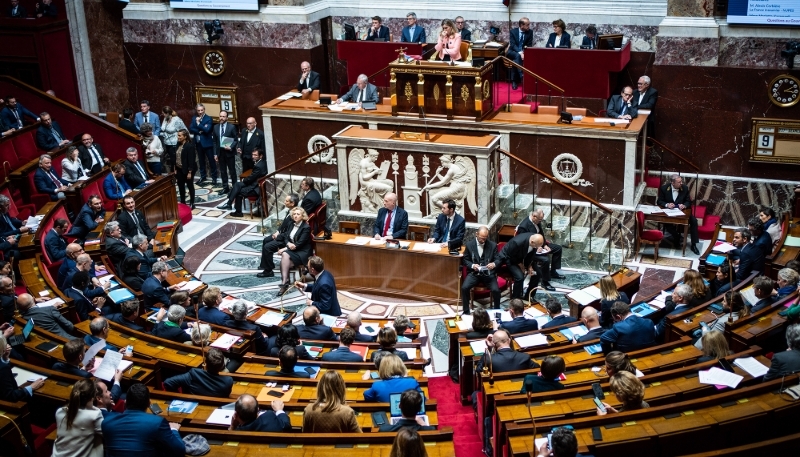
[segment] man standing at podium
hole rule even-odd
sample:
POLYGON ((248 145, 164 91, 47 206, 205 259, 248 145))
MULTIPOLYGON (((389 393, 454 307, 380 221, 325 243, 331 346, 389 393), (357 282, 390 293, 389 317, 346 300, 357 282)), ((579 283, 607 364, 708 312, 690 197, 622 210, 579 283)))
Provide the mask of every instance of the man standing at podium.
MULTIPOLYGON (((522 67, 524 58, 524 49, 527 47, 532 47, 532 43, 533 35, 530 29, 530 22, 527 17, 523 17, 518 21, 519 27, 511 30, 509 37, 509 45, 506 54, 507 57, 522 67)), ((522 79, 522 71, 516 68, 510 69, 512 81, 512 89, 516 90, 522 79)))
POLYGON ((413 12, 407 13, 407 19, 408 25, 402 29, 401 38, 401 42, 416 43, 422 44, 426 42, 426 36, 424 28, 416 24, 417 20, 417 15, 413 12))
POLYGON ((408 214, 404 209, 397 206, 397 195, 394 193, 387 193, 384 198, 384 208, 379 209, 375 222, 373 232, 375 239, 400 239, 405 238, 408 228, 408 214))

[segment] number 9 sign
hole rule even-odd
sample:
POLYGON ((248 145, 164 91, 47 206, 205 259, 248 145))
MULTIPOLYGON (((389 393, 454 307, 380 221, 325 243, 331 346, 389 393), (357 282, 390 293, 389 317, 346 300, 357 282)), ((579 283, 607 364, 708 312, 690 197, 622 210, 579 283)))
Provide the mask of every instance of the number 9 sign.
POLYGON ((227 111, 231 111, 232 107, 232 105, 231 101, 227 100, 222 100, 221 103, 221 110, 227 111))

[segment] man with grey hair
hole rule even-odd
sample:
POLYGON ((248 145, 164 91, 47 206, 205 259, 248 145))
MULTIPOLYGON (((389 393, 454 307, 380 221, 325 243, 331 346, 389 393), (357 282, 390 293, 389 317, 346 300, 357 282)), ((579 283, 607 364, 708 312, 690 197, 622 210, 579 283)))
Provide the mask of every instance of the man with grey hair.
POLYGON ((207 178, 206 167, 206 161, 207 159, 212 179, 212 185, 217 185, 217 170, 216 163, 217 159, 214 153, 213 135, 212 128, 212 118, 205 113, 205 108, 203 104, 196 104, 196 116, 192 120, 189 126, 189 130, 194 137, 195 144, 200 171, 200 180, 197 184, 201 185, 205 183, 207 178))
POLYGON ((119 223, 116 221, 112 221, 107 223, 104 230, 105 234, 105 242, 106 250, 113 264, 116 271, 121 274, 122 261, 127 257, 129 252, 132 248, 132 245, 129 239, 123 237, 119 223))
POLYGON ((789 325, 786 331, 786 336, 787 350, 783 352, 778 352, 773 355, 768 373, 764 376, 763 381, 767 381, 800 371, 800 324, 789 325))
POLYGON ((142 234, 133 236, 132 245, 132 249, 129 250, 126 257, 135 257, 140 261, 139 276, 143 279, 145 279, 152 274, 152 265, 156 263, 157 261, 166 262, 168 256, 162 256, 157 258, 153 255, 152 251, 148 251, 149 245, 146 235, 140 235, 142 234))
POLYGON ((673 290, 671 297, 666 299, 664 310, 666 314, 655 326, 656 339, 660 341, 665 335, 668 317, 674 315, 684 312, 690 309, 692 305, 690 302, 693 298, 693 293, 691 288, 688 284, 682 283, 676 286, 673 290))
POLYGON ((352 102, 360 105, 366 102, 377 103, 379 99, 377 87, 368 82, 368 78, 364 73, 358 76, 357 81, 345 95, 338 99, 336 103, 340 104, 344 102, 352 102))
POLYGON ((170 295, 181 287, 177 284, 171 285, 166 281, 169 271, 165 262, 161 261, 157 261, 152 266, 152 276, 150 276, 143 282, 142 289, 144 296, 145 306, 149 308, 156 307, 160 304, 164 306, 170 302, 170 295))
POLYGON ((465 27, 465 19, 461 16, 457 16, 454 21, 457 31, 460 33, 462 41, 472 41, 471 31, 465 27))
POLYGON ((185 309, 179 305, 171 305, 166 312, 164 307, 157 313, 157 323, 151 332, 154 336, 181 343, 192 340, 190 335, 185 332, 182 324, 185 317, 185 309), (167 319, 164 320, 165 315, 167 319))
MULTIPOLYGON (((697 220, 691 209, 692 201, 688 187, 683 185, 682 177, 678 174, 671 174, 670 182, 660 187, 657 202, 659 207, 671 209, 689 210, 689 230, 691 238, 691 249, 694 254, 699 255, 699 251, 696 245, 699 241, 697 220)), ((672 237, 673 245, 677 247, 681 245, 682 237, 677 230, 677 226, 673 224, 666 224, 665 229, 672 237)))
POLYGON ((284 199, 284 204, 286 211, 286 215, 279 227, 277 231, 272 234, 271 240, 267 237, 264 238, 263 245, 266 245, 269 241, 274 240, 281 234, 290 232, 294 226, 294 222, 291 217, 291 209, 295 207, 299 204, 300 200, 299 196, 295 193, 290 193, 284 199))
POLYGON ((99 281, 94 277, 93 264, 91 257, 87 254, 84 253, 77 256, 75 267, 67 272, 63 283, 62 290, 65 291, 73 286, 73 276, 80 271, 87 272, 90 282, 87 288, 83 290, 83 292, 87 299, 91 299, 103 296, 108 288, 110 288, 110 282, 101 287, 99 281))
POLYGON ((73 324, 63 317, 60 311, 54 306, 43 307, 41 308, 36 305, 32 296, 26 293, 20 295, 17 299, 17 303, 21 315, 25 321, 33 319, 37 327, 71 340, 73 337, 70 333, 74 328, 73 324))
POLYGON ((360 333, 360 330, 362 326, 362 317, 360 313, 355 311, 348 314, 346 326, 351 328, 354 330, 355 334, 354 340, 357 342, 374 342, 377 337, 360 333))
POLYGON ((247 321, 247 315, 248 309, 246 304, 239 299, 230 307, 230 313, 234 320, 232 321, 226 321, 227 327, 243 330, 250 330, 254 331, 253 340, 255 352, 259 355, 269 356, 269 349, 268 340, 264 335, 259 325, 247 321))
POLYGON ((126 160, 122 163, 125 167, 125 181, 134 189, 146 184, 150 184, 154 182, 154 179, 151 179, 144 165, 139 159, 138 150, 134 147, 129 147, 126 151, 126 160))
POLYGON ((20 254, 17 248, 17 234, 26 233, 31 229, 22 225, 22 222, 15 218, 9 216, 8 211, 10 204, 10 200, 5 195, 0 195, 0 251, 3 252, 4 258, 8 259, 12 258, 16 259, 20 259, 20 254))
POLYGON ((55 201, 66 198, 64 192, 68 189, 68 182, 55 174, 52 170, 52 159, 49 154, 42 154, 39 159, 39 165, 34 174, 34 183, 36 192, 49 195, 51 201, 55 201))
POLYGON ((296 89, 305 95, 319 89, 320 89, 320 77, 319 73, 312 71, 310 62, 304 61, 301 64, 301 75, 296 89))
MULTIPOLYGON (((101 316, 92 319, 89 326, 90 330, 90 334, 84 336, 84 343, 90 347, 102 340, 107 340, 110 329, 109 324, 106 318, 101 316)), ((119 351, 118 347, 108 344, 106 344, 105 350, 119 351)))
POLYGON ((77 148, 79 152, 79 158, 82 168, 87 171, 87 175, 92 175, 100 172, 104 166, 110 164, 110 160, 104 155, 103 150, 98 144, 94 143, 93 136, 89 133, 84 133, 81 138, 81 144, 77 148))
POLYGON ((409 12, 406 17, 408 25, 402 29, 401 38, 401 42, 415 43, 424 44, 426 41, 426 36, 425 29, 417 24, 417 15, 413 12, 409 12))
POLYGON ((657 102, 658 96, 657 90, 651 87, 651 79, 647 76, 641 76, 637 82, 637 86, 638 92, 634 96, 634 104, 639 109, 643 109, 654 110, 657 102))

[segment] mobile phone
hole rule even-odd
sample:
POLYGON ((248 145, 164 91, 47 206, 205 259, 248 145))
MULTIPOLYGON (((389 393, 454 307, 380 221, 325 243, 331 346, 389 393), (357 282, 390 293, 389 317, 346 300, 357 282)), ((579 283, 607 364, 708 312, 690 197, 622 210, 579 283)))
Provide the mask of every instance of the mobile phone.
POLYGON ((600 410, 600 411, 604 413, 607 412, 605 405, 596 397, 593 400, 596 405, 600 410))
POLYGON ((279 398, 283 397, 283 393, 279 391, 273 390, 271 390, 267 392, 268 395, 273 396, 279 398))
POLYGON ((592 389, 595 397, 601 400, 605 398, 604 393, 601 387, 599 382, 596 382, 592 384, 592 389))
POLYGON ((373 412, 372 414, 372 418, 373 422, 376 426, 380 426, 385 424, 386 422, 385 412, 373 412))
POLYGON ((735 372, 729 361, 726 359, 723 358, 719 359, 719 364, 723 370, 733 373, 735 372))
POLYGON ((373 379, 380 379, 380 377, 379 372, 375 371, 373 371, 370 373, 370 377, 373 379))
POLYGON ((133 345, 127 345, 126 350, 126 355, 129 357, 133 357, 134 352, 134 348, 133 345))
POLYGON ((700 326, 705 330, 708 331, 709 329, 708 325, 704 322, 700 322, 700 326))
POLYGON ((551 441, 552 439, 552 433, 548 433, 547 436, 547 441, 548 449, 552 449, 551 441))
POLYGON ((306 372, 313 375, 315 372, 315 370, 311 367, 307 367, 303 370, 306 372))
POLYGON ((594 441, 603 441, 602 434, 600 427, 593 427, 592 430, 592 436, 594 441))
POLYGON ((150 405, 150 409, 152 413, 156 415, 160 415, 163 412, 159 405, 155 403, 151 403, 150 405))
POLYGON ((500 312, 496 312, 495 314, 495 318, 496 320, 500 320, 501 318, 501 314, 500 312))

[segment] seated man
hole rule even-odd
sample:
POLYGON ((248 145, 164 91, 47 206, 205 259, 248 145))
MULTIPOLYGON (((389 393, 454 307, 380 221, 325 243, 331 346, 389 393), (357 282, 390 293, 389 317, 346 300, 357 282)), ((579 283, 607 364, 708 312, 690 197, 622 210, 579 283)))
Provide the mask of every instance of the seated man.
POLYGON ((292 426, 287 414, 283 411, 284 402, 280 400, 271 400, 271 409, 259 414, 259 405, 257 399, 251 395, 247 394, 243 394, 237 400, 234 407, 235 412, 231 420, 230 431, 252 431, 265 432, 288 433, 292 431, 292 426))
POLYGON ((126 169, 124 165, 120 164, 115 164, 112 168, 110 172, 103 181, 103 189, 107 198, 115 200, 119 200, 123 198, 131 192, 132 192, 131 186, 127 182, 124 177, 126 169))
POLYGON ((118 221, 111 221, 106 224, 104 229, 105 235, 105 243, 106 251, 114 266, 114 269, 119 273, 121 273, 121 266, 122 262, 129 254, 132 249, 132 245, 129 239, 123 237, 118 221))
POLYGON ((445 243, 452 242, 453 245, 462 245, 465 232, 465 221, 463 217, 456 213, 456 204, 454 200, 450 199, 442 203, 441 214, 437 217, 437 221, 432 236, 428 239, 428 243, 445 243))
MULTIPOLYGON (((90 335, 85 335, 83 342, 89 347, 103 340, 107 340, 110 330, 108 322, 105 318, 100 316, 93 319, 90 324, 90 335)), ((120 349, 110 344, 106 344, 105 349, 113 351, 119 351, 120 349)))
POLYGON ((761 251, 765 257, 772 256, 773 244, 771 235, 764 230, 764 223, 756 217, 748 221, 748 230, 750 231, 753 238, 753 244, 761 249, 761 251))
POLYGON ((417 17, 415 13, 411 12, 406 17, 408 25, 407 25, 402 29, 400 42, 418 43, 422 44, 426 43, 426 36, 425 29, 421 26, 417 24, 417 17))
POLYGON ((384 197, 384 207, 379 210, 373 228, 373 234, 375 239, 405 239, 408 228, 408 213, 402 208, 397 205, 397 195, 394 193, 387 193, 384 197))
POLYGON ((220 289, 213 286, 206 289, 202 296, 204 307, 198 309, 198 319, 205 322, 223 326, 227 326, 229 321, 233 320, 231 316, 218 308, 222 300, 220 289))
POLYGON ((121 312, 108 315, 108 320, 136 331, 143 332, 145 331, 144 327, 137 324, 137 318, 139 314, 139 303, 135 300, 129 300, 121 303, 120 306, 121 312))
POLYGON ((289 346, 285 346, 279 351, 280 371, 270 370, 265 373, 266 376, 284 377, 303 378, 310 378, 310 373, 303 371, 296 372, 295 368, 298 358, 296 348, 289 346))
POLYGON ((322 197, 319 191, 315 187, 315 183, 314 179, 310 177, 307 177, 303 179, 302 178, 300 186, 304 193, 300 206, 304 209, 309 216, 322 204, 322 197))
POLYGON ((67 244, 63 236, 66 233, 69 222, 67 219, 57 218, 54 222, 52 229, 45 235, 45 248, 49 257, 52 262, 60 261, 66 257, 66 250, 67 244))
POLYGON ((626 120, 630 120, 638 116, 638 112, 633 100, 633 88, 630 86, 625 86, 620 95, 613 95, 609 100, 607 106, 607 117, 612 118, 626 120))
POLYGON ((566 368, 564 359, 556 355, 548 355, 543 360, 540 373, 525 375, 523 387, 520 393, 536 393, 561 390, 565 387, 560 381, 560 377, 566 368))
POLYGON ((24 225, 22 221, 12 216, 10 216, 8 212, 10 207, 11 201, 6 195, 0 195, 0 237, 6 238, 5 237, 27 233, 30 231, 30 228, 24 225))
MULTIPOLYGON (((158 261, 166 262, 168 260, 167 256, 163 256, 156 258, 148 248, 150 245, 145 235, 134 235, 132 242, 132 249, 129 250, 126 257, 133 257, 137 259, 139 263, 139 276, 143 279, 145 279, 151 275, 153 264, 158 261)), ((122 262, 120 265, 120 270, 122 270, 122 262)))
POLYGON ((371 26, 368 30, 367 35, 364 39, 364 41, 374 41, 377 39, 380 41, 390 41, 390 33, 388 27, 382 25, 382 20, 379 16, 375 16, 371 18, 371 26))
POLYGON ((125 180, 131 187, 136 188, 145 184, 150 184, 154 181, 147 172, 146 165, 139 161, 138 152, 135 147, 129 147, 126 151, 126 159, 122 164, 125 168, 125 180))
MULTIPOLYGON (((8 128, 19 129, 23 128, 25 126, 41 120, 38 116, 26 108, 20 103, 16 99, 15 95, 8 95, 6 98, 6 105, 0 113, 0 117, 8 128), (28 123, 24 122, 26 117, 30 119, 28 123)), ((19 6, 20 11, 25 11, 24 7, 19 6)), ((26 13, 21 15, 16 17, 26 17, 26 13)), ((13 5, 16 0, 12 0, 12 5, 13 5)), ((8 15, 12 17, 16 16, 8 15)))
POLYGON ((754 293, 758 300, 750 309, 750 313, 754 313, 771 306, 776 301, 772 294, 774 287, 774 283, 771 278, 761 275, 753 279, 753 287, 754 293))
POLYGON ((337 341, 336 335, 331 328, 323 324, 319 310, 313 306, 308 306, 303 311, 303 317, 304 325, 298 325, 297 327, 298 333, 301 339, 337 341))
POLYGON ((368 102, 375 103, 379 101, 378 91, 376 86, 368 82, 368 77, 364 73, 358 76, 357 81, 345 95, 337 99, 336 104, 340 104, 344 102, 349 102, 361 104, 368 102))
POLYGON ((188 394, 204 396, 226 398, 230 396, 234 382, 232 377, 219 375, 225 368, 225 359, 224 355, 220 349, 211 347, 206 354, 206 369, 198 368, 192 368, 187 373, 171 377, 164 381, 165 388, 169 391, 176 391, 180 388, 184 394, 188 394))
POLYGON ((604 353, 607 354, 614 350, 625 352, 633 351, 651 346, 655 344, 655 331, 653 323, 650 319, 643 318, 633 314, 630 311, 630 305, 620 301, 616 301, 611 308, 611 314, 615 323, 611 329, 604 332, 601 338, 601 343, 604 353))
POLYGON ((2 309, 2 323, 13 323, 14 316, 17 308, 16 303, 16 298, 14 282, 12 278, 8 276, 0 276, 0 305, 2 309))
POLYGON ((168 423, 165 418, 151 414, 147 411, 150 406, 149 390, 144 384, 136 383, 129 387, 126 397, 125 413, 109 413, 104 418, 102 428, 103 445, 106 455, 122 456, 129 455, 139 456, 156 455, 163 457, 183 457, 187 449, 178 432, 180 425, 176 423, 168 423))
POLYGON ((253 338, 255 354, 269 356, 269 350, 268 339, 263 333, 260 326, 247 320, 247 305, 241 301, 237 301, 230 307, 230 313, 233 319, 226 321, 226 326, 232 328, 243 330, 250 330, 254 331, 253 338))
POLYGON ((93 375, 89 371, 94 368, 94 359, 89 361, 85 369, 80 369, 85 353, 85 346, 82 339, 76 338, 68 341, 64 346, 62 351, 65 361, 63 362, 57 362, 52 366, 52 370, 68 374, 85 378, 89 378, 93 375))
MULTIPOLYGON (((97 309, 103 309, 107 298, 102 296, 103 289, 97 287, 98 291, 93 291, 95 296, 90 297, 89 288, 90 280, 88 271, 78 270, 71 278, 71 285, 63 292, 66 296, 73 300, 76 312, 82 321, 89 318, 89 313, 97 309)), ((111 307, 105 307, 106 311, 110 311, 111 307)))
POLYGON ((89 176, 99 173, 103 168, 111 162, 103 153, 103 150, 99 144, 94 143, 93 137, 88 133, 84 133, 81 138, 81 145, 78 146, 79 156, 82 168, 87 171, 89 176))
POLYGON ((155 233, 148 224, 146 218, 142 212, 136 209, 136 203, 134 198, 130 195, 123 198, 123 205, 124 209, 120 212, 117 218, 117 222, 119 222, 120 228, 124 237, 132 240, 135 235, 145 235, 150 243, 154 244, 155 233))
POLYGON ((576 339, 577 344, 597 339, 599 339, 604 332, 605 331, 600 324, 597 310, 591 306, 586 306, 581 313, 581 319, 589 332, 576 339))
POLYGON ((338 300, 338 296, 334 279, 331 273, 324 269, 324 263, 323 259, 317 256, 310 256, 307 265, 309 273, 314 277, 314 284, 307 284, 300 281, 295 281, 295 285, 301 292, 310 292, 312 296, 305 301, 308 306, 313 306, 321 313, 332 316, 337 317, 341 315, 341 309, 338 300))
POLYGON ((764 375, 763 381, 767 381, 800 371, 800 324, 794 324, 787 327, 786 334, 786 341, 788 349, 783 352, 776 352, 773 356, 768 373, 764 375))
POLYGON ((577 319, 568 315, 564 315, 562 305, 559 301, 551 297, 546 300, 545 306, 551 319, 550 321, 542 325, 542 330, 567 324, 577 321, 577 319))
POLYGON ((39 165, 34 174, 34 183, 37 193, 49 195, 51 201, 62 200, 66 198, 64 193, 69 187, 69 183, 65 180, 55 174, 52 170, 52 158, 47 154, 42 154, 39 159, 39 165))
POLYGON ((510 299, 508 311, 512 318, 512 321, 500 323, 499 328, 507 331, 510 335, 538 330, 538 322, 534 319, 526 319, 524 312, 524 304, 522 300, 518 298, 510 299))
POLYGON ((581 47, 583 49, 596 49, 598 45, 597 40, 597 28, 593 25, 589 25, 585 30, 585 35, 582 40, 581 47))
POLYGON ((354 342, 355 332, 351 327, 344 327, 339 334, 339 347, 323 354, 321 359, 322 361, 345 362, 362 362, 364 361, 361 355, 350 350, 350 345, 354 342))
POLYGON ((157 316, 157 323, 152 330, 151 334, 157 337, 162 338, 180 343, 191 341, 190 335, 186 333, 182 327, 186 312, 182 306, 178 305, 171 305, 166 313, 162 307, 157 316), (162 319, 166 316, 166 320, 162 319))
POLYGON ((287 237, 289 233, 292 230, 294 223, 291 216, 291 209, 298 205, 300 200, 297 194, 292 193, 287 195, 284 199, 284 204, 286 211, 286 215, 277 230, 270 236, 265 237, 262 243, 262 247, 271 241, 273 241, 282 234, 286 234, 287 237))
POLYGON ((235 217, 243 217, 242 208, 242 200, 250 196, 259 196, 259 180, 263 177, 267 175, 267 165, 262 153, 259 149, 252 150, 252 157, 255 162, 253 170, 251 174, 238 182, 234 183, 229 195, 226 203, 217 208, 227 210, 235 209, 231 215, 235 217))
POLYGON ((485 226, 481 226, 476 234, 475 239, 466 242, 462 263, 469 271, 463 281, 461 288, 462 306, 463 314, 470 314, 470 291, 477 285, 481 285, 490 289, 494 309, 500 309, 501 293, 498 284, 496 272, 497 246, 495 242, 488 240, 490 230, 485 226))
MULTIPOLYGON (((346 326, 353 330, 355 334, 354 341, 359 342, 374 342, 377 337, 360 333, 360 331, 362 324, 362 317, 360 313, 356 311, 352 311, 347 317, 347 321, 346 326)), ((341 340, 341 333, 340 338, 341 340)))
POLYGON ((42 112, 39 116, 41 120, 41 124, 37 131, 36 138, 36 144, 39 149, 46 151, 51 151, 57 149, 70 143, 70 142, 64 134, 59 125, 56 121, 52 120, 50 114, 46 112, 42 112))
POLYGON ((666 299, 664 309, 668 315, 673 315, 681 313, 691 308, 694 296, 691 287, 687 284, 682 283, 677 285, 673 290, 671 297, 666 299))
POLYGON ((65 257, 58 271, 56 282, 57 287, 61 290, 65 289, 64 284, 67 278, 74 274, 73 270, 75 269, 77 257, 84 251, 81 245, 76 243, 71 243, 67 245, 65 252, 65 257))
POLYGON ((159 261, 153 264, 152 269, 152 275, 145 280, 142 286, 142 291, 144 295, 145 307, 150 308, 157 307, 158 304, 167 305, 170 301, 170 295, 181 287, 177 284, 173 285, 169 285, 166 280, 169 271, 165 262, 159 261))
MULTIPOLYGON (((540 367, 528 354, 511 349, 511 340, 508 333, 504 330, 498 330, 486 338, 487 346, 493 346, 495 350, 491 357, 491 365, 493 373, 524 370, 540 367)), ((477 364, 476 369, 477 373, 481 373, 485 364, 489 362, 489 357, 485 354, 477 364)))
POLYGON ((104 219, 105 215, 102 199, 97 195, 91 195, 86 204, 82 207, 75 220, 72 227, 67 235, 76 238, 81 241, 85 239, 89 233, 95 230, 104 219))
POLYGON ((73 324, 63 317, 60 311, 54 306, 43 307, 41 308, 36 305, 33 297, 29 294, 20 294, 17 299, 17 304, 21 315, 26 322, 30 319, 34 319, 34 322, 37 328, 43 329, 55 334, 69 339, 73 338, 71 334, 74 328, 73 324))
MULTIPOLYGON (((543 236, 539 234, 532 235, 528 233, 523 233, 514 237, 509 241, 505 245, 498 256, 497 265, 507 265, 514 281, 511 294, 511 298, 522 298, 525 277, 527 272, 532 272, 533 268, 532 264, 536 261, 536 254, 542 249, 544 242, 543 236)), ((528 288, 530 291, 538 285, 539 276, 530 278, 528 288)), ((526 295, 530 296, 530 292, 526 295)))
POLYGON ((81 291, 89 300, 97 297, 103 296, 110 286, 110 283, 106 283, 106 285, 101 287, 99 281, 94 277, 93 262, 91 258, 88 254, 82 253, 77 256, 74 268, 66 272, 61 289, 65 291, 73 286, 73 277, 79 272, 86 272, 87 284, 81 291))
MULTIPOLYGON (((683 186, 681 176, 674 173, 671 177, 671 182, 660 187, 659 190, 657 204, 663 208, 686 210, 691 208, 692 202, 688 187, 683 186)), ((691 238, 691 250, 694 254, 699 255, 699 251, 696 245, 699 241, 697 219, 690 210, 689 219, 689 234, 691 238)), ((672 236, 674 246, 680 246, 683 237, 678 233, 676 224, 667 224, 664 229, 672 236)))
POLYGON ((736 271, 735 276, 732 282, 727 282, 717 289, 717 296, 731 289, 731 285, 735 286, 746 279, 753 271, 763 272, 764 268, 764 257, 761 249, 751 243, 752 236, 749 230, 740 228, 734 231, 732 244, 738 248, 728 252, 731 258, 735 260, 736 271))
POLYGON ((427 431, 436 430, 436 426, 427 426, 417 421, 417 415, 421 408, 423 399, 422 394, 415 389, 409 389, 401 393, 399 406, 402 416, 394 425, 387 423, 379 427, 379 432, 396 432, 403 428, 409 428, 416 431, 427 431))
POLYGON ((304 61, 301 64, 301 73, 298 84, 296 88, 299 91, 305 96, 315 90, 320 90, 320 77, 319 73, 312 70, 310 62, 304 61))
POLYGON ((557 272, 561 268, 562 250, 561 246, 546 239, 542 224, 544 217, 544 211, 540 208, 531 212, 528 218, 522 221, 517 228, 516 234, 528 233, 541 234, 544 240, 543 252, 539 255, 537 259, 544 266, 548 260, 551 268, 547 269, 538 267, 538 262, 533 265, 537 271, 537 275, 543 279, 544 285, 547 290, 554 290, 548 287, 550 279, 564 279, 565 277, 557 272))

